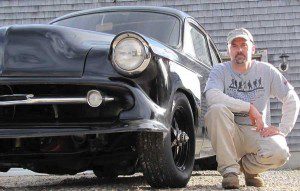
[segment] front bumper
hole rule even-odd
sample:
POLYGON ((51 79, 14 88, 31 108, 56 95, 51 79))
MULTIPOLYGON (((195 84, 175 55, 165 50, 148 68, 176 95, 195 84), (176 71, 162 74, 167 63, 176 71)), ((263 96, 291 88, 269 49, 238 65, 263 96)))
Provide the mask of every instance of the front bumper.
POLYGON ((81 78, 25 78, 2 78, 0 84, 11 85, 20 84, 24 85, 39 84, 46 84, 83 85, 94 85, 100 87, 100 92, 102 87, 115 86, 124 88, 128 90, 133 98, 133 105, 128 109, 122 111, 118 114, 117 119, 108 123, 100 121, 96 121, 89 123, 89 121, 68 121, 67 123, 54 121, 51 123, 19 123, 21 122, 15 123, 13 120, 12 123, 2 123, 0 126, 0 138, 22 138, 37 137, 60 136, 91 134, 118 133, 121 132, 140 132, 144 131, 153 132, 164 132, 168 130, 165 118, 166 109, 159 106, 151 100, 145 92, 138 86, 132 82, 127 80, 107 78, 103 77, 85 77, 81 78))
POLYGON ((27 138, 40 137, 63 136, 79 135, 98 134, 116 133, 127 132, 166 132, 167 130, 166 126, 159 122, 152 120, 132 120, 130 121, 126 121, 119 123, 111 125, 103 125, 99 124, 87 125, 82 124, 77 126, 77 127, 73 125, 68 127, 63 125, 57 126, 53 126, 46 128, 43 126, 37 126, 25 128, 22 125, 21 127, 15 126, 11 128, 0 129, 0 138, 27 138))

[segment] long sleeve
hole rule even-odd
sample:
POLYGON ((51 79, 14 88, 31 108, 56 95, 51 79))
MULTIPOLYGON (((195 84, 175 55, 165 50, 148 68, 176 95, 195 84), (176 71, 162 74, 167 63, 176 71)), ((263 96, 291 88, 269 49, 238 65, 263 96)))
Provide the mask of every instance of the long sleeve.
POLYGON ((300 103, 299 98, 297 94, 294 90, 290 90, 287 95, 282 101, 283 105, 282 106, 282 116, 281 121, 279 125, 279 130, 286 136, 291 131, 294 126, 297 119, 299 113, 300 103))
POLYGON ((210 89, 206 91, 206 98, 208 106, 209 107, 214 104, 224 104, 230 111, 238 113, 248 113, 250 108, 250 103, 237 99, 231 97, 223 93, 221 90, 217 89, 210 89))

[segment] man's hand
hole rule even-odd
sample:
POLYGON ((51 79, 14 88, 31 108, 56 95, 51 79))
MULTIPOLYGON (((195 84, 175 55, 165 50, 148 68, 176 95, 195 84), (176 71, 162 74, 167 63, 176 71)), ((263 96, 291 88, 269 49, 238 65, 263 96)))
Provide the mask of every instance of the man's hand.
POLYGON ((279 134, 284 136, 278 128, 274 126, 271 126, 263 128, 260 132, 261 136, 266 137, 267 137, 279 134))
POLYGON ((262 116, 253 104, 250 104, 249 115, 249 117, 251 121, 252 125, 257 127, 256 130, 258 132, 259 132, 264 128, 264 124, 262 118, 262 116))

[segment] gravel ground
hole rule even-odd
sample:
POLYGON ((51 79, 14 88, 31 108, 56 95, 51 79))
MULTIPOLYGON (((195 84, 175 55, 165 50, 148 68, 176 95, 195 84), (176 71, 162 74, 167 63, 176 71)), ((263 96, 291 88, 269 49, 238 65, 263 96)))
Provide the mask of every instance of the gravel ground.
MULTIPOLYGON (((91 173, 72 176, 54 176, 50 175, 22 176, 4 176, 0 177, 1 190, 67 190, 118 190, 151 190, 151 187, 146 183, 141 174, 136 174, 132 176, 124 176, 120 177, 112 183, 108 182, 102 182, 96 179, 96 177, 91 173)), ((240 176, 241 190, 300 190, 300 170, 282 170, 280 171, 270 171, 263 174, 263 178, 266 180, 267 186, 259 189, 252 187, 245 187, 244 184, 243 176, 240 176)), ((216 171, 194 171, 192 177, 186 188, 178 189, 164 189, 167 190, 222 190, 220 182, 222 178, 216 171)))

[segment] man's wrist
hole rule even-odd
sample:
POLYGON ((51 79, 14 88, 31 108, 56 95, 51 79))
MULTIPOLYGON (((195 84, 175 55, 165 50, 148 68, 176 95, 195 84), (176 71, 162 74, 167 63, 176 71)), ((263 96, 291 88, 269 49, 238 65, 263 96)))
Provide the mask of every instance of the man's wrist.
POLYGON ((285 137, 289 134, 290 130, 288 128, 280 126, 280 123, 278 129, 281 134, 285 137))
POLYGON ((249 105, 249 114, 252 109, 253 105, 251 102, 249 105))
POLYGON ((245 108, 248 108, 245 110, 249 112, 248 113, 250 112, 251 108, 251 103, 247 102, 245 102, 245 108))

